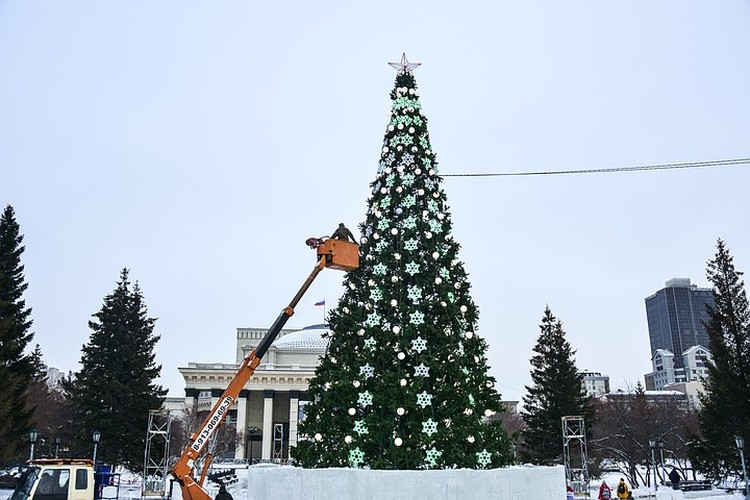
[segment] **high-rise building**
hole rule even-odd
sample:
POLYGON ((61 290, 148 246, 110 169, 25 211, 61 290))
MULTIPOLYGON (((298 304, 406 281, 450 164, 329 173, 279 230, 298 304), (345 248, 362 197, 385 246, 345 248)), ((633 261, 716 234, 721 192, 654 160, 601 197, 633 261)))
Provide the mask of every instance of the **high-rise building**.
POLYGON ((712 288, 700 288, 692 284, 689 278, 675 278, 666 282, 665 287, 645 299, 650 343, 652 357, 659 349, 668 351, 674 355, 674 369, 684 369, 683 353, 691 347, 696 346, 708 347, 708 337, 705 324, 709 320, 707 306, 714 306, 714 300, 712 288))

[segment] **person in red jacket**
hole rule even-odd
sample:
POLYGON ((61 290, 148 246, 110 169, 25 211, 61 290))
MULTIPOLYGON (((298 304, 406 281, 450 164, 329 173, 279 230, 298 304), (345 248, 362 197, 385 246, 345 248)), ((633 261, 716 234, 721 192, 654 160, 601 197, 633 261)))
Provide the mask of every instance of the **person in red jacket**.
POLYGON ((607 484, 606 485, 606 481, 602 481, 602 483, 599 490, 598 500, 611 500, 611 490, 607 484))

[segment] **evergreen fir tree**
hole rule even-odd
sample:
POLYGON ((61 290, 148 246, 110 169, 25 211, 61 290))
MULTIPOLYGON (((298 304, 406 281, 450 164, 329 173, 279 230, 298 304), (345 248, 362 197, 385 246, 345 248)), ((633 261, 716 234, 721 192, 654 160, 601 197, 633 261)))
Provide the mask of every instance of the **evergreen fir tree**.
POLYGON ((336 309, 329 314, 331 337, 329 347, 308 389, 312 400, 305 408, 306 418, 299 429, 310 438, 293 450, 293 457, 306 467, 367 467, 375 469, 465 468, 491 468, 510 462, 508 439, 499 423, 489 424, 484 420, 502 409, 494 378, 489 375, 486 357, 487 344, 477 333, 478 310, 469 293, 470 284, 462 263, 458 258, 459 245, 451 236, 451 220, 415 83, 412 67, 404 57, 391 94, 392 103, 391 118, 385 133, 379 169, 371 187, 366 220, 361 226, 360 267, 345 277, 345 291, 336 309))
POLYGON ((29 356, 29 361, 33 370, 32 379, 35 382, 46 382, 47 378, 47 366, 43 360, 43 354, 40 345, 37 343, 29 356))
POLYGON ((28 286, 23 273, 25 268, 21 263, 21 257, 24 251, 23 238, 12 207, 7 205, 0 218, 0 388, 0 464, 14 460, 24 445, 22 436, 27 436, 30 429, 31 411, 27 408, 26 391, 34 371, 30 356, 24 352, 33 337, 31 314, 31 309, 26 307, 23 295, 28 286))
POLYGON ((582 386, 582 376, 576 368, 574 357, 575 353, 566 339, 562 324, 552 313, 548 305, 545 310, 540 327, 541 331, 534 349, 535 354, 531 360, 532 369, 531 373, 532 385, 526 387, 527 393, 523 398, 524 404, 522 415, 527 427, 523 434, 524 441, 520 451, 524 461, 542 465, 562 464, 562 428, 561 417, 582 415, 589 424, 594 409, 582 386))
POLYGON ((99 455, 105 462, 124 466, 132 470, 140 470, 143 466, 143 458, 149 410, 161 408, 167 391, 153 382, 160 374, 161 366, 155 364, 154 348, 160 337, 154 334, 155 319, 147 317, 147 309, 139 284, 130 285, 127 269, 123 269, 115 290, 105 298, 102 308, 93 315, 95 319, 88 322, 92 332, 88 343, 82 347, 81 369, 65 384, 66 394, 73 408, 81 428, 80 441, 90 444, 92 432, 96 430, 101 431, 101 441, 99 455))
POLYGON ((709 308, 709 320, 706 326, 709 339, 709 348, 713 359, 706 362, 707 377, 704 381, 704 390, 700 396, 701 405, 699 410, 700 436, 693 439, 689 448, 691 460, 694 467, 710 477, 717 478, 729 473, 741 473, 741 466, 736 451, 734 436, 738 434, 750 439, 750 312, 741 272, 735 269, 733 259, 723 241, 719 238, 715 257, 707 263, 707 278, 713 285, 715 305, 709 308))

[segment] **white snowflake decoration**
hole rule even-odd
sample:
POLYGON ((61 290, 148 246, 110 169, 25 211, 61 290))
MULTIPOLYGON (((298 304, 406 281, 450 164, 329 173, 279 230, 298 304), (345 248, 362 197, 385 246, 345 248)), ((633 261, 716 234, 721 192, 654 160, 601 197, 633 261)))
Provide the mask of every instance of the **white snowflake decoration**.
POLYGON ((429 394, 425 391, 423 391, 417 395, 417 404, 423 408, 427 406, 431 405, 433 396, 429 394))
POLYGON ((403 175, 402 180, 403 184, 406 186, 410 186, 414 183, 415 179, 414 175, 410 173, 403 175))
POLYGON ((409 229, 414 229, 416 226, 416 219, 413 215, 408 217, 404 220, 404 228, 409 229))
POLYGON ((364 420, 359 420, 355 422, 355 424, 353 430, 360 435, 366 434, 370 434, 366 424, 364 420))
POLYGON ((415 352, 420 353, 427 349, 426 348, 427 343, 426 340, 421 338, 421 336, 418 336, 417 338, 411 341, 412 347, 412 348, 415 352))
POLYGON ((363 407, 366 407, 372 404, 373 398, 373 394, 368 391, 363 392, 359 393, 358 398, 358 404, 363 407))
POLYGON ((418 273, 420 267, 417 263, 413 262, 410 262, 406 264, 405 268, 405 272, 411 275, 412 276, 418 273))
POLYGON ((430 229, 431 227, 432 232, 437 233, 441 233, 442 231, 442 225, 439 221, 435 220, 430 220, 429 223, 430 229))
POLYGON ((370 299, 375 302, 382 300, 383 296, 383 294, 381 290, 377 288, 375 288, 370 290, 370 299))
POLYGON ((373 377, 375 369, 368 363, 363 366, 360 367, 360 376, 361 376, 367 379, 373 377))
POLYGON ((483 467, 485 467, 491 463, 491 454, 485 449, 484 449, 480 452, 475 453, 475 454, 477 458, 477 462, 483 467))
POLYGON ((428 377, 429 377, 429 367, 428 367, 422 363, 421 364, 415 367, 414 369, 415 373, 414 372, 415 376, 428 377))
POLYGON ((377 312, 373 312, 368 315, 366 322, 367 325, 372 327, 376 326, 380 323, 381 319, 381 317, 377 312))
POLYGON ((349 452, 349 462, 351 466, 357 468, 364 460, 364 452, 357 447, 349 452))
POLYGON ((412 239, 407 240, 404 245, 405 249, 409 251, 413 251, 417 249, 418 247, 418 243, 415 239, 411 238, 412 239))
POLYGON ((390 226, 390 222, 386 219, 382 219, 378 222, 377 226, 378 230, 382 231, 386 231, 388 230, 390 226))
POLYGON ((437 422, 433 420, 429 417, 428 420, 422 423, 422 432, 427 434, 429 436, 437 432, 437 422))
POLYGON ((375 247, 375 251, 378 253, 382 253, 387 247, 388 246, 386 242, 385 241, 381 241, 377 243, 375 247))
POLYGON ((368 350, 374 350, 377 344, 375 339, 373 338, 369 338, 365 340, 364 345, 368 350))
POLYGON ((414 162, 414 156, 408 153, 406 153, 402 155, 401 162, 405 165, 412 165, 414 162))
POLYGON ((442 451, 440 451, 433 447, 433 448, 430 449, 426 451, 426 459, 432 466, 436 465, 438 460, 439 460, 442 455, 442 451))
POLYGON ((427 203, 428 209, 432 212, 437 212, 438 210, 438 206, 437 202, 433 200, 429 200, 427 203))
POLYGON ((408 287, 407 297, 414 302, 417 302, 422 296, 422 288, 418 286, 414 285, 412 285, 408 287))
POLYGON ((376 275, 385 275, 385 274, 387 270, 386 266, 382 263, 379 263, 373 267, 373 273, 376 275))
POLYGON ((416 311, 410 314, 410 323, 418 326, 419 325, 424 324, 424 314, 419 311, 416 311))
POLYGON ((416 199, 415 196, 410 194, 405 197, 404 198, 402 204, 403 207, 408 208, 412 206, 416 203, 416 199))

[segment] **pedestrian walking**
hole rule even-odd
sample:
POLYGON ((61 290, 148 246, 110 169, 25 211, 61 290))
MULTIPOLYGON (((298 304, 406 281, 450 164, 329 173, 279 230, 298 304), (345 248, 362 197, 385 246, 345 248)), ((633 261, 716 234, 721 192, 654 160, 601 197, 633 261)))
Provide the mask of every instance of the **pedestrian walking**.
POLYGON ((679 473, 676 468, 673 468, 668 477, 669 477, 671 484, 671 485, 674 490, 678 490, 679 488, 679 484, 681 480, 681 477, 679 473))
POLYGON ((629 488, 623 477, 621 478, 617 486, 616 491, 617 498, 623 500, 628 498, 629 494, 629 488))

